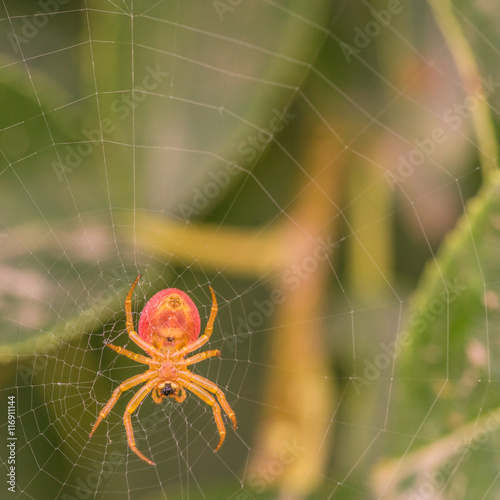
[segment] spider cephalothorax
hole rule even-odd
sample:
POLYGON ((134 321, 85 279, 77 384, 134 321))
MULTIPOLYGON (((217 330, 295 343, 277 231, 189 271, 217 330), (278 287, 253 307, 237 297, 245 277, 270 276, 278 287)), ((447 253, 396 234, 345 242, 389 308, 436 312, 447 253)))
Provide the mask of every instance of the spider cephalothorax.
POLYGON ((150 391, 154 401, 159 404, 166 397, 174 398, 179 404, 186 399, 186 388, 212 407, 220 439, 215 451, 219 450, 224 440, 226 432, 221 413, 221 407, 230 419, 236 430, 236 418, 223 393, 217 385, 203 377, 188 371, 188 366, 214 356, 220 356, 220 351, 216 350, 207 351, 185 358, 188 354, 200 348, 209 340, 218 308, 215 295, 211 286, 212 304, 211 313, 204 333, 200 338, 200 318, 197 308, 189 296, 180 290, 171 288, 160 291, 151 298, 142 311, 139 322, 139 335, 134 330, 131 308, 131 298, 136 285, 141 276, 140 274, 131 286, 125 301, 127 331, 133 342, 146 352, 150 357, 134 353, 122 347, 107 343, 106 345, 124 356, 149 366, 147 371, 126 380, 116 388, 108 402, 101 411, 90 433, 91 437, 99 424, 113 408, 121 393, 141 383, 146 382, 132 398, 126 408, 123 419, 130 448, 142 459, 152 465, 156 465, 141 453, 136 446, 131 421, 131 415, 150 391))

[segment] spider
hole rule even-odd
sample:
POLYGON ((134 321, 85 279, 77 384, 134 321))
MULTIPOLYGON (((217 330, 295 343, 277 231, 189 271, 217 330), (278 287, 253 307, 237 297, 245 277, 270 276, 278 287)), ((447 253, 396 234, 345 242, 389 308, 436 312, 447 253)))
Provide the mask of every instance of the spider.
POLYGON ((237 427, 236 418, 223 393, 217 385, 205 378, 189 371, 187 367, 211 357, 220 357, 220 350, 209 350, 186 358, 186 356, 207 343, 212 333, 214 322, 218 309, 214 292, 211 286, 212 306, 210 316, 204 333, 200 338, 200 316, 195 304, 187 294, 177 289, 169 288, 156 293, 146 304, 141 314, 138 327, 138 335, 134 330, 131 308, 131 298, 137 283, 141 277, 140 273, 131 286, 125 301, 126 325, 129 338, 150 356, 133 353, 122 347, 107 343, 106 345, 120 354, 140 363, 148 365, 148 370, 143 373, 127 379, 114 390, 111 397, 100 413, 90 433, 90 438, 100 423, 109 413, 123 392, 140 384, 146 382, 128 402, 123 418, 129 446, 141 459, 151 465, 156 465, 138 450, 135 442, 131 420, 131 416, 150 392, 155 403, 160 403, 167 397, 173 398, 176 402, 181 403, 186 399, 186 388, 212 407, 215 421, 220 438, 215 453, 219 450, 225 440, 226 432, 221 413, 221 407, 230 419, 235 430, 237 427))

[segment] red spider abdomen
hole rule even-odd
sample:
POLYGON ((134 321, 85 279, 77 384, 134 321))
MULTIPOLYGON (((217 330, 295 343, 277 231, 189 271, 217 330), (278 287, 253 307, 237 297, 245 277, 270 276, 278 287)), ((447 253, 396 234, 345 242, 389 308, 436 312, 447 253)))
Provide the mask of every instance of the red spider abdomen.
POLYGON ((200 332, 200 316, 194 303, 186 293, 173 287, 156 293, 146 304, 141 314, 138 327, 138 335, 149 343, 161 350, 167 350, 179 348, 198 339, 200 332))

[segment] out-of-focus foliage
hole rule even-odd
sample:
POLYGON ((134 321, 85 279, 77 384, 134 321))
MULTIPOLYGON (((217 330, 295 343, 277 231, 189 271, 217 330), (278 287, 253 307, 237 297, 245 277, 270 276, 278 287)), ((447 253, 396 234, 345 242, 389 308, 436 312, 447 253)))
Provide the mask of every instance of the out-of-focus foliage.
POLYGON ((497 161, 472 109, 456 115, 482 80, 489 130, 498 125, 500 7, 493 1, 447 3, 474 63, 463 64, 454 38, 425 1, 334 2, 329 0, 237 2, 221 16, 209 1, 58 2, 58 14, 47 16, 48 24, 30 32, 42 3, 7 0, 0 7, 0 158, 0 238, 2 289, 1 345, 2 387, 16 392, 23 445, 18 449, 19 484, 27 496, 73 494, 96 471, 103 482, 92 487, 103 495, 141 492, 145 498, 234 498, 248 476, 275 452, 272 429, 295 433, 300 444, 316 446, 294 463, 295 478, 282 474, 260 494, 243 484, 257 499, 276 498, 276 491, 319 499, 408 498, 412 492, 433 491, 426 498, 496 498, 498 465, 498 371, 500 184, 497 176, 482 177, 479 161, 497 161), (205 319, 208 313, 207 282, 214 286, 221 304, 214 347, 223 349, 222 364, 208 368, 235 392, 241 439, 227 440, 219 462, 200 438, 190 446, 187 463, 177 464, 178 448, 191 428, 207 430, 208 410, 189 406, 189 423, 180 409, 151 409, 151 418, 167 416, 179 442, 165 431, 166 421, 144 436, 167 470, 141 469, 131 458, 107 471, 109 454, 127 451, 120 422, 89 444, 87 435, 100 403, 107 399, 117 382, 138 371, 103 348, 102 340, 112 338, 125 346, 123 296, 139 268, 145 273, 134 303, 135 312, 153 292, 172 284, 190 290, 205 319), (290 266, 297 265, 318 233, 336 243, 316 278, 287 296, 289 309, 277 309, 249 333, 238 322, 266 300, 290 266), (438 127, 446 135, 413 171, 400 173, 401 159, 429 142, 438 127), (378 14, 397 4, 397 10, 375 36, 367 35, 378 14), (391 361, 372 378, 366 366, 380 355, 391 361), (290 113, 286 127, 272 131, 275 117, 290 113), (455 128, 442 118, 450 113, 461 118, 455 128), (215 185, 215 194, 205 195, 208 184, 215 185), (442 241, 465 209, 457 227, 442 241), (182 489, 194 477, 196 487, 182 489), (409 313, 406 298, 414 294, 409 313))
POLYGON ((392 462, 380 465, 375 478, 378 489, 393 490, 394 498, 407 498, 414 494, 432 490, 433 494, 453 498, 465 491, 465 498, 481 498, 495 484, 498 473, 498 432, 500 428, 500 383, 498 327, 500 320, 500 268, 498 264, 498 249, 500 245, 500 177, 495 171, 485 183, 477 197, 467 205, 467 214, 462 217, 457 227, 446 239, 436 260, 429 263, 416 294, 406 330, 399 333, 394 350, 397 360, 387 428, 390 434, 388 441, 392 462))

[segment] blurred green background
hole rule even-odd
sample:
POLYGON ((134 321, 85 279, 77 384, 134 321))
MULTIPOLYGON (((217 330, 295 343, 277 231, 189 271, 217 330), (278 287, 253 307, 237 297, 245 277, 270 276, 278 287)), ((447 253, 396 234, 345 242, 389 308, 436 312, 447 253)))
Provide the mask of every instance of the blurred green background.
MULTIPOLYGON (((5 1, 0 6, 0 325, 1 395, 6 415, 8 395, 16 398, 16 498, 109 499, 363 499, 498 498, 500 398, 498 369, 500 182, 497 172, 497 130, 500 101, 499 38, 500 7, 493 1, 464 2, 401 0, 333 2, 215 0, 5 1), (132 419, 139 449, 159 465, 147 466, 128 448, 121 417, 132 392, 125 393, 90 441, 87 433, 118 383, 142 371, 142 367, 104 347, 104 340, 138 351, 125 334, 124 297, 139 271, 143 274, 132 303, 136 325, 145 300, 164 287, 186 290, 199 308, 203 329, 210 311, 209 283, 215 289, 220 308, 209 347, 223 354, 192 369, 220 385, 239 419, 236 433, 230 427, 221 451, 214 455, 216 430, 211 409, 192 395, 181 406, 169 401, 157 406, 148 397, 132 419)), ((1 423, 2 473, 7 473, 7 423, 1 423)))

